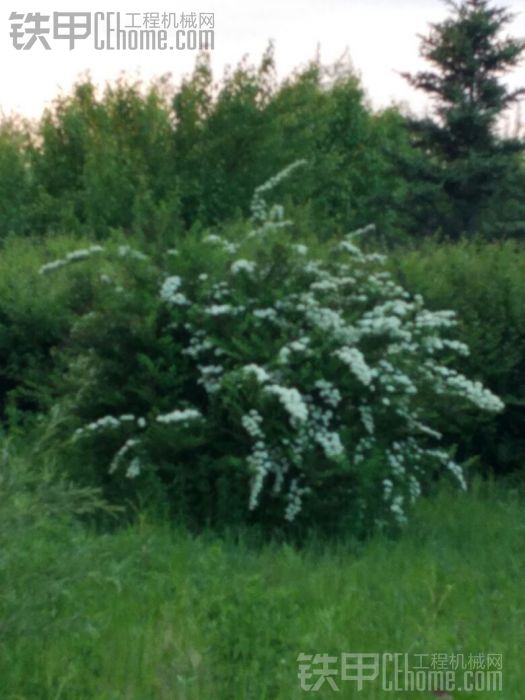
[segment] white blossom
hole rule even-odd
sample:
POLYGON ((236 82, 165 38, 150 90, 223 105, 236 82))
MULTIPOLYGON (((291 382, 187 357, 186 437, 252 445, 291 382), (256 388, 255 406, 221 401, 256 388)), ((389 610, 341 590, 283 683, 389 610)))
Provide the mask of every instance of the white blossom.
POLYGON ((60 268, 72 262, 84 260, 97 253, 103 252, 104 248, 99 245, 93 245, 85 249, 79 249, 71 252, 66 255, 65 258, 55 260, 40 267, 39 272, 42 275, 60 268))
POLYGON ((255 364, 251 364, 243 366, 243 372, 247 374, 251 374, 255 376, 258 382, 262 384, 270 380, 270 376, 268 372, 263 368, 255 364))
POLYGON ((308 417, 308 409, 298 390, 294 388, 288 388, 275 384, 266 387, 264 392, 277 396, 283 406, 289 414, 292 419, 301 422, 306 421, 308 417))
POLYGON ((161 414, 156 417, 156 422, 167 424, 185 422, 202 418, 202 414, 196 409, 187 409, 179 410, 178 409, 166 414, 161 414))
POLYGON ((128 257, 139 260, 147 260, 148 256, 141 252, 132 248, 128 245, 121 245, 118 249, 118 255, 122 257, 128 257))
POLYGON ((134 457, 131 461, 126 472, 126 477, 131 479, 135 478, 139 475, 141 470, 140 467, 140 461, 138 457, 134 457))
POLYGON ((340 359, 344 364, 348 366, 351 371, 362 384, 366 386, 370 385, 374 379, 375 373, 367 364, 361 351, 354 347, 344 347, 334 352, 334 355, 340 359))
POLYGON ((237 274, 241 272, 252 273, 256 267, 255 263, 244 259, 240 259, 231 264, 231 270, 232 274, 237 274))

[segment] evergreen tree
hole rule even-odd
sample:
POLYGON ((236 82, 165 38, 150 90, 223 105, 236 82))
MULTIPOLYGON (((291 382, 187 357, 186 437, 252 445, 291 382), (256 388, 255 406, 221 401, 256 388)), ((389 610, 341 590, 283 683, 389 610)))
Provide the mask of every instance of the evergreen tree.
MULTIPOLYGON (((505 138, 498 132, 498 121, 507 108, 515 104, 525 92, 525 88, 510 90, 502 81, 502 76, 519 63, 525 48, 525 41, 502 36, 502 31, 514 17, 504 8, 491 7, 489 0, 462 0, 459 4, 447 0, 453 14, 441 23, 433 24, 429 35, 422 38, 420 53, 432 66, 434 70, 402 75, 415 87, 435 99, 434 117, 420 120, 410 119, 409 124, 416 144, 426 156, 424 161, 412 161, 420 171, 414 174, 421 184, 415 191, 426 201, 427 225, 435 227, 438 220, 445 234, 456 237, 464 233, 472 234, 505 219, 505 212, 512 210, 514 217, 525 218, 525 206, 518 214, 515 207, 508 207, 509 199, 516 196, 516 176, 525 177, 522 160, 519 156, 525 148, 525 139, 505 138), (427 208, 433 203, 432 212, 427 208)), ((506 231, 510 231, 512 225, 525 228, 524 222, 506 220, 506 231)))

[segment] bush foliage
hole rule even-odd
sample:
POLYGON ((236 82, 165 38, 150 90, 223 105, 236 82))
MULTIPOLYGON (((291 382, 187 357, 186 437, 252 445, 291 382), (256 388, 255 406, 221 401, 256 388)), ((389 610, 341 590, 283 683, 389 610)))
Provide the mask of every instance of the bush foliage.
POLYGON ((452 408, 440 429, 454 442, 458 444, 462 455, 480 455, 484 470, 491 469, 497 473, 521 471, 525 462, 525 383, 523 379, 525 375, 525 253, 523 246, 511 241, 489 244, 478 241, 447 245, 430 242, 412 251, 401 252, 392 258, 394 276, 411 292, 422 294, 431 309, 454 308, 458 315, 457 337, 470 348, 469 356, 462 358, 460 368, 470 376, 478 379, 504 400, 505 409, 502 413, 491 417, 467 413, 457 414, 452 408))
POLYGON ((63 343, 76 316, 83 314, 91 303, 92 293, 85 274, 62 275, 51 288, 37 271, 46 258, 61 255, 85 242, 77 236, 58 236, 41 239, 13 237, 6 241, 0 251, 0 418, 5 419, 9 413, 13 419, 22 413, 37 411, 43 408, 42 400, 45 393, 49 392, 51 375, 56 370, 56 362, 52 352, 63 343))
POLYGON ((440 470, 448 470, 464 486, 463 472, 447 448, 437 446, 440 436, 433 426, 435 415, 448 410, 451 402, 497 413, 503 406, 496 396, 448 366, 454 355, 467 353, 467 348, 448 334, 455 323, 453 312, 429 312, 420 296, 412 297, 390 278, 381 255, 362 252, 356 241, 364 229, 322 248, 297 242, 293 226, 283 218, 282 206, 267 206, 266 195, 290 169, 256 190, 250 228, 243 225, 223 233, 188 238, 157 258, 127 246, 92 246, 46 264, 40 270, 52 286, 61 269, 77 263, 90 265, 99 282, 92 307, 74 323, 63 358, 67 371, 55 390, 59 398, 54 417, 83 471, 91 463, 92 477, 115 497, 161 494, 177 514, 201 524, 261 519, 266 525, 294 521, 347 526, 356 534, 404 523, 411 505, 440 470), (113 277, 104 269, 106 259, 113 268, 113 277))

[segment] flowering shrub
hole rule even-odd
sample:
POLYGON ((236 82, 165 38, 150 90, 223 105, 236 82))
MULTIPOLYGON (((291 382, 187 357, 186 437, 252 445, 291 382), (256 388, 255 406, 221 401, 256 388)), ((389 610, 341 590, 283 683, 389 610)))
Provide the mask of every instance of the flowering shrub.
MULTIPOLYGON (((431 423, 452 402, 496 413, 503 403, 488 390, 448 366, 454 355, 468 353, 467 346, 448 336, 456 323, 452 311, 428 312, 420 296, 410 297, 384 269, 384 256, 364 252, 358 243, 369 227, 355 232, 320 251, 294 240, 293 226, 283 219, 282 207, 268 208, 264 195, 295 165, 256 192, 251 225, 232 232, 228 238, 213 233, 198 241, 188 238, 157 261, 140 254, 120 254, 120 279, 101 280, 102 293, 95 308, 77 323, 70 342, 69 369, 61 402, 63 421, 72 431, 74 446, 91 455, 101 483, 133 491, 159 484, 179 512, 189 513, 201 522, 256 518, 270 524, 279 520, 347 525, 358 535, 373 528, 405 524, 410 507, 439 470, 448 472, 465 489, 464 475, 431 423)), ((112 256, 111 249, 95 252, 112 256)))

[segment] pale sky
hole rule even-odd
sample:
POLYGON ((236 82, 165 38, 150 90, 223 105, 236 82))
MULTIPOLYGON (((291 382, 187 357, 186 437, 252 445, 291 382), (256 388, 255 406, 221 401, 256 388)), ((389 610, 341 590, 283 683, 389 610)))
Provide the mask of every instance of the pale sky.
MULTIPOLYGON (((254 0, 241 3, 234 0, 154 0, 113 0, 110 6, 88 0, 32 0, 4 5, 0 18, 0 108, 6 115, 16 111, 29 117, 38 117, 45 106, 62 90, 67 92, 81 72, 88 69, 97 84, 113 80, 123 71, 146 80, 170 72, 176 82, 192 70, 196 53, 187 49, 180 51, 95 51, 92 38, 80 40, 74 50, 69 51, 68 42, 49 38, 51 50, 47 51, 38 42, 29 50, 17 50, 12 46, 10 12, 51 14, 55 12, 122 12, 123 25, 129 20, 123 13, 170 12, 213 12, 215 16, 215 49, 211 55, 216 79, 221 76, 225 65, 235 65, 245 53, 257 64, 270 39, 274 40, 278 75, 283 77, 314 56, 319 45, 323 64, 331 63, 347 51, 375 108, 385 107, 392 101, 405 102, 418 111, 429 105, 425 98, 409 87, 396 71, 415 71, 425 66, 418 57, 419 43, 417 33, 428 33, 428 23, 442 20, 449 12, 441 0, 254 0)), ((511 36, 525 37, 525 0, 496 1, 518 15, 508 31, 511 36)), ((508 80, 511 85, 525 85, 525 65, 521 65, 508 80)))

